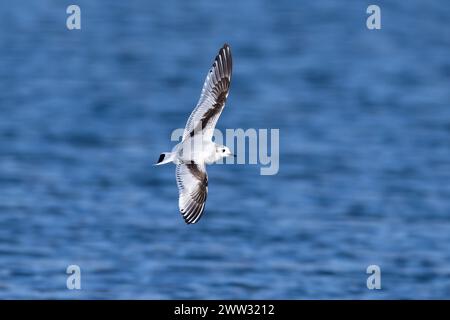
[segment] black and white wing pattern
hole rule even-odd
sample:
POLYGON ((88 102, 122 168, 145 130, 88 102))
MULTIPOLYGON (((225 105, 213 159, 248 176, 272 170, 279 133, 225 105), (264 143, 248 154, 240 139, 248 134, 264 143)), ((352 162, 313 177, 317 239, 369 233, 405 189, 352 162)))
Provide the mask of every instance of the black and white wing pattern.
POLYGON ((196 134, 202 132, 204 139, 211 140, 218 119, 225 105, 226 100, 228 96, 230 86, 232 70, 232 58, 230 48, 228 44, 224 44, 217 55, 204 83, 200 98, 195 109, 191 114, 188 120, 184 131, 183 140, 192 137, 196 134))
POLYGON ((186 223, 191 224, 196 223, 200 218, 204 210, 208 189, 208 180, 205 165, 193 163, 177 164, 176 167, 176 179, 179 192, 179 209, 186 223))

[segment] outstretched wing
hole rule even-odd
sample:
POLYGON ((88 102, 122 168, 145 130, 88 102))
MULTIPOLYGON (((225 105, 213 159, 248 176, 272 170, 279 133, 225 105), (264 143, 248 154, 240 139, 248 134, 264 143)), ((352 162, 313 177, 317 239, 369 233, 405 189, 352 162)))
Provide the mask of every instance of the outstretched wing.
POLYGON ((228 96, 230 86, 232 70, 232 60, 230 47, 225 43, 217 55, 204 83, 201 95, 196 107, 189 117, 184 131, 183 140, 196 134, 201 132, 205 139, 211 139, 218 119, 225 105, 226 100, 228 96))
POLYGON ((189 224, 196 223, 200 218, 204 210, 208 189, 208 179, 205 167, 204 165, 193 163, 188 163, 184 164, 180 164, 176 165, 176 178, 179 191, 179 209, 186 223, 189 224))

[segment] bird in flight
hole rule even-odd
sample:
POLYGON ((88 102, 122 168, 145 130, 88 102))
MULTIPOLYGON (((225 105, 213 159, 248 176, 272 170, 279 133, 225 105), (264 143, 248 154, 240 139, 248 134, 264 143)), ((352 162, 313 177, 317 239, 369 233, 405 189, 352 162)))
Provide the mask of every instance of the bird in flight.
POLYGON ((224 44, 215 59, 206 77, 198 103, 188 119, 183 135, 182 141, 173 148, 171 152, 165 152, 161 154, 156 165, 160 165, 172 162, 176 165, 176 179, 179 192, 179 209, 186 223, 193 224, 199 220, 204 210, 208 191, 208 178, 206 170, 206 164, 211 164, 222 158, 233 155, 228 147, 214 143, 212 139, 215 126, 222 111, 229 93, 232 70, 232 58, 229 44, 224 44))

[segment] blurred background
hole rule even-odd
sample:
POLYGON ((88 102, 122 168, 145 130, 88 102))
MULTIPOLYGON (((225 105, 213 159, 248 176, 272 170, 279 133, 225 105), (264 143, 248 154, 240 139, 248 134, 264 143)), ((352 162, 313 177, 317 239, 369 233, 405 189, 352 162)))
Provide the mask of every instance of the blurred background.
POLYGON ((450 59, 450 4, 446 1, 236 1, 86 1, 2 1, 0 9, 0 298, 131 299, 309 299, 450 298, 450 59), (280 128, 280 170, 276 176, 260 176, 259 165, 218 165, 209 167, 209 193, 205 214, 198 224, 186 226, 178 211, 178 197, 173 166, 152 167, 161 152, 171 149, 170 132, 183 126, 198 99, 206 72, 224 41, 232 47, 234 69, 231 92, 217 128, 280 128), (72 264, 80 265, 82 291, 66 289, 66 267, 72 264), (81 30, 66 29, 66 7, 73 3, 81 7, 81 30), (366 268, 372 264, 380 265, 382 290, 368 290, 366 268), (382 30, 367 30, 367 8, 371 4, 380 5, 382 30))

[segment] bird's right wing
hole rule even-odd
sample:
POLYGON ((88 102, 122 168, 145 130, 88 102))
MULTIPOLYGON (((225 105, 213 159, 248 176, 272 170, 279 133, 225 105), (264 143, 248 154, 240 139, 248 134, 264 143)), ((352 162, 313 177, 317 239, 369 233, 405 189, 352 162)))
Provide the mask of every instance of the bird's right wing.
POLYGON ((226 100, 228 96, 230 86, 232 70, 232 60, 230 47, 226 43, 220 50, 213 64, 208 73, 204 83, 201 95, 196 107, 188 119, 183 136, 183 140, 192 137, 196 134, 201 132, 207 141, 211 139, 218 119, 225 105, 226 100))
POLYGON ((208 189, 208 179, 205 166, 205 164, 187 163, 185 164, 180 164, 176 165, 176 179, 179 192, 179 209, 186 223, 191 224, 196 223, 200 218, 204 210, 208 189))

